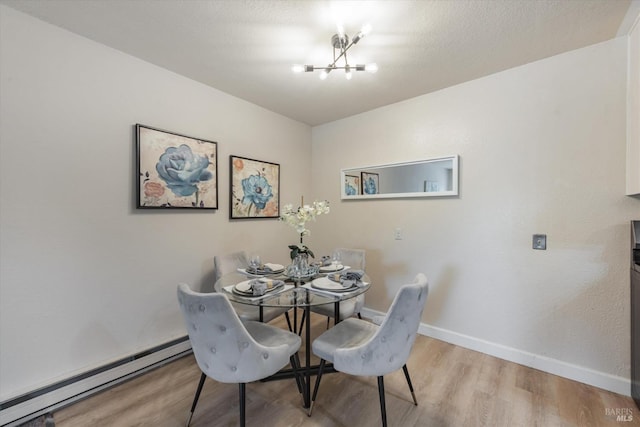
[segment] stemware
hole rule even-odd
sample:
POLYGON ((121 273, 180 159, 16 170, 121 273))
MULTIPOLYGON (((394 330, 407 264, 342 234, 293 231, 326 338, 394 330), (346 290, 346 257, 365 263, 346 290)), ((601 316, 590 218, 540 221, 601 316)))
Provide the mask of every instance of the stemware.
POLYGON ((261 259, 259 255, 257 254, 251 254, 249 261, 249 265, 253 270, 257 270, 260 268, 261 264, 261 259))

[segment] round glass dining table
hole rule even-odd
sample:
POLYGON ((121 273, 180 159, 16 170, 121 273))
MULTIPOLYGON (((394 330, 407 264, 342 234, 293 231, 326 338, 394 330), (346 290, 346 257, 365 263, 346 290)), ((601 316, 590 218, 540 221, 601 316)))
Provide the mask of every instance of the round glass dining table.
MULTIPOLYGON (((303 393, 304 407, 308 408, 310 404, 310 376, 317 373, 317 366, 312 366, 310 361, 311 351, 311 336, 310 307, 319 305, 334 304, 334 308, 336 323, 340 318, 340 302, 354 298, 366 292, 370 287, 369 277, 365 274, 362 279, 362 283, 347 292, 334 292, 313 288, 313 280, 323 278, 322 274, 310 278, 300 279, 294 279, 279 275, 266 276, 274 280, 282 280, 286 283, 282 290, 276 291, 260 296, 242 296, 233 291, 233 286, 252 278, 239 272, 235 272, 222 276, 214 285, 215 291, 225 294, 233 302, 259 307, 259 319, 262 321, 262 307, 271 307, 290 308, 294 310, 293 329, 296 333, 297 325, 297 313, 298 309, 302 310, 305 330, 304 338, 305 344, 305 365, 300 368, 304 371, 303 386, 303 393)), ((293 377, 295 373, 291 370, 283 370, 268 379, 273 380, 293 377)), ((325 373, 332 372, 332 366, 327 366, 324 371, 325 373)))

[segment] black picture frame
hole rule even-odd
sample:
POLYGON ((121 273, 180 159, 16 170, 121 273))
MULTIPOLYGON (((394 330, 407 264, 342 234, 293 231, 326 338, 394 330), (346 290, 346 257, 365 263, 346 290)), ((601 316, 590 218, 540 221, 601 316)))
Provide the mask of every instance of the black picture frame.
POLYGON ((262 219, 279 218, 280 214, 280 164, 267 161, 253 159, 235 155, 230 155, 229 167, 230 173, 229 185, 230 191, 229 215, 230 219, 262 219))
POLYGON ((191 137, 137 123, 135 127, 136 147, 136 209, 218 209, 218 165, 217 142, 191 137))
POLYGON ((379 173, 361 172, 361 195, 375 194, 380 194, 379 179, 379 173))

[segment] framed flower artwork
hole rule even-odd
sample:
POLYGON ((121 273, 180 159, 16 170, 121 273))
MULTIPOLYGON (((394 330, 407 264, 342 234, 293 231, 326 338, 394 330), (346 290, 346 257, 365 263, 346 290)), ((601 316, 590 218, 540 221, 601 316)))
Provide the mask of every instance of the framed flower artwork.
POLYGON ((366 172, 361 172, 361 186, 362 194, 379 194, 380 190, 379 189, 379 174, 366 172))
POLYGON ((217 162, 217 143, 201 139, 186 136, 142 125, 136 123, 137 175, 136 196, 138 209, 218 209, 217 162))
POLYGON ((345 184, 344 182, 345 187, 344 192, 347 196, 358 195, 360 194, 360 177, 352 175, 345 175, 345 184))
POLYGON ((274 163, 230 155, 230 219, 279 218, 280 214, 279 198, 280 182, 280 165, 274 163))

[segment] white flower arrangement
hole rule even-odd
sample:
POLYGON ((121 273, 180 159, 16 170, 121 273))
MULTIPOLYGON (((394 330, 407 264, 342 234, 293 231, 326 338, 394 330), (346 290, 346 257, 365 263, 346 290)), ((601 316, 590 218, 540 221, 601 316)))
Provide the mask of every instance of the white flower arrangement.
POLYGON ((330 210, 328 201, 314 201, 312 205, 302 205, 295 210, 291 204, 284 205, 283 212, 279 219, 295 229, 300 236, 300 244, 292 245, 288 245, 291 250, 290 256, 292 260, 300 254, 306 254, 314 258, 313 252, 308 247, 303 244, 303 237, 310 234, 310 230, 306 227, 309 221, 315 221, 317 216, 324 214, 328 214, 330 210))
POLYGON ((328 214, 330 210, 328 201, 314 201, 312 205, 304 205, 294 210, 293 205, 288 204, 283 207, 283 213, 280 217, 280 220, 283 221, 295 229, 297 233, 303 236, 310 234, 310 230, 306 226, 307 222, 312 220, 315 221, 317 216, 324 214, 328 214))

